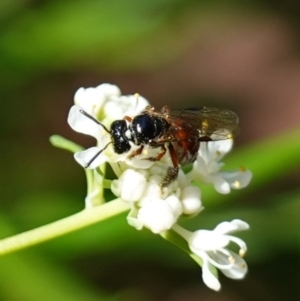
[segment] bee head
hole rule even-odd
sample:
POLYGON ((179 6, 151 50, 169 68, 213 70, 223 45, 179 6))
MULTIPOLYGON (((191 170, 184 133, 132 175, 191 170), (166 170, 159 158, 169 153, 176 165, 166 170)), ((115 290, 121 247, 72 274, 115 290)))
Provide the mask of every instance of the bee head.
POLYGON ((114 150, 117 154, 121 154, 129 151, 131 147, 129 143, 129 139, 127 138, 125 133, 128 129, 127 124, 125 120, 115 120, 111 125, 110 132, 112 140, 114 150))

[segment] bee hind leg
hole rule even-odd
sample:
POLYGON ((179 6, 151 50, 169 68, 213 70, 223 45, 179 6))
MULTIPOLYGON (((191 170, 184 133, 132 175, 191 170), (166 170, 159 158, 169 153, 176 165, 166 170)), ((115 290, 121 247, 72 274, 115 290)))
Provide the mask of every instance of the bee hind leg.
POLYGON ((179 170, 179 169, 178 165, 177 167, 169 167, 167 170, 167 172, 163 179, 163 180, 160 185, 162 189, 165 187, 166 187, 171 183, 177 179, 179 170))
POLYGON ((173 167, 169 167, 167 170, 167 172, 163 179, 163 180, 160 185, 162 189, 165 187, 166 187, 171 183, 177 179, 179 170, 179 165, 177 156, 172 144, 170 143, 169 142, 168 148, 169 152, 173 165, 173 167))

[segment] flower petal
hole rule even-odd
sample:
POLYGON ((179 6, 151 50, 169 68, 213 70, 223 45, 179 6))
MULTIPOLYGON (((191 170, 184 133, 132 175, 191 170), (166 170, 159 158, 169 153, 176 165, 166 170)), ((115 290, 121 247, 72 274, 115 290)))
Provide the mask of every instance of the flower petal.
POLYGON ((109 158, 103 152, 96 156, 101 150, 99 147, 92 147, 88 149, 80 152, 75 153, 74 156, 75 160, 82 166, 86 168, 92 169, 96 168, 101 165, 106 161, 108 161, 109 158), (94 158, 95 158, 92 162, 90 161, 94 158), (89 165, 88 167, 86 166, 89 165))
MULTIPOLYGON (((247 264, 246 264, 245 260, 233 252, 228 250, 229 254, 230 252, 231 260, 233 263, 232 267, 229 269, 220 269, 220 270, 223 274, 229 278, 234 279, 240 279, 244 278, 248 270, 247 264)), ((220 261, 220 256, 224 256, 225 257, 223 253, 222 255, 218 255, 219 263, 220 261)), ((228 258, 224 258, 223 263, 224 261, 225 260, 227 264, 228 262, 228 258)))
POLYGON ((223 222, 217 225, 214 230, 215 231, 220 234, 225 234, 241 230, 245 230, 249 229, 249 225, 245 222, 241 220, 237 219, 234 220, 230 222, 223 222))
POLYGON ((237 237, 229 235, 228 236, 232 242, 236 243, 240 248, 239 253, 240 256, 244 256, 244 254, 245 254, 247 250, 247 246, 245 242, 241 239, 237 237))
POLYGON ((211 141, 209 142, 207 146, 210 157, 213 157, 219 160, 225 155, 229 152, 231 151, 233 144, 233 140, 231 139, 225 139, 227 140, 211 141))
POLYGON ((200 210, 201 208, 201 199, 200 201, 201 194, 199 188, 195 186, 186 186, 182 191, 181 196, 183 209, 183 213, 186 214, 194 214, 200 210))
POLYGON ((166 203, 171 207, 173 212, 176 219, 182 214, 182 205, 179 199, 174 195, 169 195, 165 200, 166 203))
POLYGON ((156 183, 150 182, 148 182, 145 188, 144 193, 142 197, 139 201, 139 206, 141 207, 148 202, 153 200, 155 198, 160 198, 161 196, 161 190, 160 186, 156 183))
MULTIPOLYGON (((129 95, 127 97, 126 114, 130 116, 134 116, 138 114, 146 108, 149 104, 148 100, 143 97, 140 95, 129 95)), ((127 96, 122 96, 122 100, 125 100, 123 99, 127 96)))
POLYGON ((120 197, 125 201, 131 202, 135 202, 139 200, 143 194, 146 187, 147 181, 145 177, 140 173, 135 171, 132 169, 127 169, 127 170, 123 172, 122 176, 119 179, 119 180, 121 184, 121 192, 120 197))
POLYGON ((193 163, 193 167, 191 171, 187 174, 188 179, 192 180, 191 181, 195 180, 196 181, 201 181, 206 182, 206 178, 209 174, 206 163, 202 157, 200 156, 198 156, 196 161, 193 163))
POLYGON ((87 89, 82 88, 78 89, 74 97, 74 102, 77 106, 78 105, 88 113, 97 116, 101 108, 104 104, 105 102, 109 100, 110 97, 115 96, 119 96, 121 93, 120 89, 117 86, 109 84, 102 84, 95 88, 85 88, 87 89))
POLYGON ((249 224, 239 219, 235 219, 231 221, 231 223, 236 225, 239 231, 240 230, 248 230, 250 228, 249 224))
POLYGON ((111 100, 104 105, 104 113, 105 115, 109 115, 110 119, 122 119, 125 115, 128 116, 133 117, 138 114, 143 110, 144 110, 147 105, 149 105, 149 102, 144 98, 140 96, 132 95, 127 95, 129 96, 112 97, 111 100))
POLYGON ((199 230, 192 233, 189 238, 188 241, 191 250, 196 254, 198 254, 199 250, 200 252, 205 251, 212 251, 217 250, 224 247, 228 245, 230 241, 229 237, 225 235, 220 235, 217 233, 213 231, 205 230, 199 230))
POLYGON ((115 85, 110 84, 106 83, 103 83, 95 88, 100 95, 100 93, 103 94, 107 98, 115 96, 120 96, 121 94, 121 90, 115 85))
POLYGON ((228 194, 230 191, 230 185, 218 174, 216 174, 211 176, 214 187, 216 190, 218 192, 222 194, 228 194))
POLYGON ((156 199, 151 202, 146 203, 143 207, 139 210, 137 218, 142 222, 144 226, 148 228, 154 233, 160 233, 170 229, 176 221, 174 214, 171 207, 164 200, 156 199))
POLYGON ((120 197, 121 193, 121 184, 119 180, 117 179, 113 180, 112 179, 111 186, 111 190, 114 195, 118 197, 120 197))
POLYGON ((207 257, 205 256, 203 257, 201 257, 203 261, 202 272, 202 277, 205 284, 211 289, 216 290, 214 291, 219 291, 221 287, 221 285, 218 279, 211 271, 212 266, 205 257, 207 257))
POLYGON ((81 133, 92 136, 97 139, 98 139, 106 133, 102 127, 98 124, 80 112, 82 109, 81 107, 74 105, 76 106, 72 106, 69 112, 68 118, 68 122, 72 129, 80 133, 81 133))
POLYGON ((240 170, 228 172, 222 171, 220 173, 221 177, 223 177, 223 179, 227 181, 231 188, 236 189, 240 189, 246 187, 249 183, 252 177, 252 173, 248 170, 240 169, 240 170))

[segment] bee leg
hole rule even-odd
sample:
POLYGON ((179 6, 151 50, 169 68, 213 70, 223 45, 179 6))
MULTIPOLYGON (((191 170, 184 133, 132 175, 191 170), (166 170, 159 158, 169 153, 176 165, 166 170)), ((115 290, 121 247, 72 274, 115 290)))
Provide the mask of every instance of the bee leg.
POLYGON ((179 169, 178 165, 177 167, 169 167, 166 174, 163 179, 163 180, 160 185, 162 190, 165 186, 166 187, 171 183, 177 179, 179 170, 179 169))
POLYGON ((162 144, 160 152, 154 157, 143 158, 145 159, 143 160, 156 161, 160 161, 161 159, 165 154, 167 150, 165 146, 163 145, 162 144))
POLYGON ((173 167, 169 167, 165 176, 161 184, 160 185, 162 189, 165 187, 166 187, 172 182, 176 180, 178 176, 179 168, 178 159, 172 144, 170 143, 168 146, 168 148, 173 165, 173 167))
POLYGON ((128 116, 124 116, 124 118, 123 119, 128 122, 131 123, 132 122, 132 118, 128 116))
POLYGON ((128 158, 131 159, 135 157, 136 156, 141 154, 144 148, 144 145, 141 145, 141 146, 129 155, 128 158))

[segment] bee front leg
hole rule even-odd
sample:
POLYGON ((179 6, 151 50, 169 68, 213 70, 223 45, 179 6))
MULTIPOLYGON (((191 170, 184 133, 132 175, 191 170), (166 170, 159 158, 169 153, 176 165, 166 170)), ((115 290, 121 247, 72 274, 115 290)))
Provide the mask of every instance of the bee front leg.
POLYGON ((162 145, 159 153, 154 157, 143 158, 145 159, 143 160, 156 161, 160 161, 161 159, 165 154, 167 150, 165 146, 163 145, 162 145))
POLYGON ((128 157, 128 159, 131 159, 135 157, 136 156, 140 155, 142 152, 144 148, 144 145, 141 145, 140 147, 131 153, 128 157))

